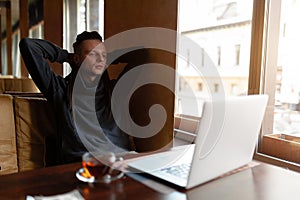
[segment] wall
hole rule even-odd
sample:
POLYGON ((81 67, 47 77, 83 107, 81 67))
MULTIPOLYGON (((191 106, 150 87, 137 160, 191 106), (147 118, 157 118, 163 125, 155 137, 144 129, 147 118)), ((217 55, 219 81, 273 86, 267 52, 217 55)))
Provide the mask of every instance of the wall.
MULTIPOLYGON (((121 64, 107 69, 113 77, 123 69, 128 70, 135 69, 143 64, 152 63, 153 69, 146 75, 135 77, 137 81, 148 78, 153 79, 165 78, 171 87, 171 90, 160 84, 146 84, 139 88, 132 94, 129 105, 123 105, 128 107, 129 111, 134 122, 140 126, 147 126, 151 121, 149 115, 149 110, 152 105, 159 104, 163 106, 167 115, 167 119, 161 130, 153 136, 147 137, 142 133, 133 133, 137 151, 146 151, 159 149, 168 145, 172 145, 174 124, 174 106, 175 70, 176 55, 174 53, 176 50, 177 11, 177 1, 173 0, 130 0, 126 1, 114 0, 106 0, 104 4, 105 8, 104 25, 104 34, 105 40, 108 44, 108 50, 126 47, 142 45, 144 49, 130 52, 124 56, 119 62, 128 64, 121 64), (163 64, 174 73, 167 77, 158 77, 163 76, 162 71, 156 69, 154 63, 163 64), (141 27, 157 27, 162 29, 146 29, 140 34, 138 34, 141 27), (166 37, 159 33, 163 33, 170 31, 170 37, 166 37), (134 38, 130 32, 137 34, 134 38)), ((137 131, 132 129, 133 132, 137 131)))

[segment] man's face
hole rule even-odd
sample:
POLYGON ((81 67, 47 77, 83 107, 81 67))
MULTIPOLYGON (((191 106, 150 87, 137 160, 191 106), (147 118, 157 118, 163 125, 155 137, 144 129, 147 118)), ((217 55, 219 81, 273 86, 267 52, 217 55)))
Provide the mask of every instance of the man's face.
POLYGON ((106 64, 107 58, 107 54, 106 49, 103 43, 98 40, 84 40, 80 45, 78 54, 79 58, 79 64, 81 64, 81 69, 85 72, 86 72, 88 76, 97 76, 102 74, 107 67, 106 64))

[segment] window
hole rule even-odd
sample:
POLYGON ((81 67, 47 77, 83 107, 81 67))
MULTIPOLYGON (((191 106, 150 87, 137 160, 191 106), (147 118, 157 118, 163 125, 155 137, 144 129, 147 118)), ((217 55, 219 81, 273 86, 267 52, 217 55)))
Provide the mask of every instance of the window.
POLYGON ((233 83, 232 85, 231 83, 231 94, 234 95, 238 94, 238 88, 237 84, 233 83))
POLYGON ((237 67, 240 63, 240 45, 238 44, 239 45, 235 45, 235 65, 237 65, 237 67))
MULTIPOLYGON (((223 90, 226 96, 235 96, 247 94, 248 85, 250 52, 251 43, 251 25, 253 1, 231 0, 219 0, 221 1, 211 0, 204 1, 198 0, 185 0, 179 2, 178 28, 180 33, 180 37, 189 39, 199 47, 196 52, 192 48, 181 51, 187 55, 181 55, 177 62, 177 72, 176 83, 180 84, 175 92, 177 101, 175 104, 175 114, 187 115, 197 117, 201 117, 201 108, 203 101, 215 94, 222 94, 223 90), (215 69, 219 75, 201 74, 201 71, 206 69, 215 69), (189 94, 187 90, 183 90, 183 86, 180 80, 185 80, 189 87, 185 88, 192 88, 193 92, 189 94), (191 101, 192 98, 196 98, 198 107, 200 107, 199 112, 195 112, 195 106, 191 101), (239 64, 239 68, 235 68, 237 61, 239 64), (240 45, 234 49, 236 44, 240 45), (199 62, 195 63, 195 58, 199 62), (235 85, 234 90, 231 85, 235 85), (177 109, 179 107, 185 109, 177 109), (221 81, 217 82, 218 78, 221 81)), ((179 48, 185 45, 178 44, 179 48)))
POLYGON ((214 92, 217 93, 219 92, 219 84, 214 84, 214 92))
POLYGON ((203 67, 205 62, 205 51, 202 47, 201 49, 201 67, 203 67))
MULTIPOLYGON (((8 68, 7 39, 6 34, 6 18, 4 18, 5 22, 2 25, 3 36, 2 37, 2 43, 1 62, 2 60, 1 66, 0 75, 11 75, 15 77, 21 77, 21 65, 20 67, 21 59, 19 49, 20 34, 19 27, 19 17, 20 19, 19 10, 19 1, 10 1, 11 5, 11 17, 12 17, 11 21, 12 25, 11 29, 12 33, 12 44, 11 48, 12 54, 11 53, 12 65, 12 74, 7 74, 9 73, 8 68)), ((29 11, 28 21, 29 29, 29 37, 36 38, 43 38, 44 34, 43 33, 43 7, 42 0, 36 1, 29 1, 28 9, 29 11)), ((2 15, 6 13, 5 9, 2 15)))
MULTIPOLYGON (((269 101, 262 129, 262 134, 259 143, 257 156, 266 155, 273 157, 282 165, 287 166, 294 169, 296 166, 299 171, 300 157, 299 153, 300 149, 300 103, 299 101, 300 97, 299 64, 300 26, 297 21, 300 16, 300 0, 271 0, 270 4, 266 4, 266 9, 270 14, 267 20, 268 28, 264 32, 266 40, 265 39, 262 55, 265 55, 263 65, 262 88, 263 92, 269 94, 269 101)), ((258 77, 252 81, 259 83, 258 77)))
MULTIPOLYGON (((64 15, 64 43, 64 47, 72 53, 73 49, 72 45, 75 39, 77 34, 85 30, 89 31, 94 30, 98 31, 103 37, 104 30, 104 0, 64 0, 65 6, 64 15)), ((64 75, 68 75, 71 70, 70 66, 66 64, 64 66, 64 75)))
POLYGON ((221 48, 219 45, 217 48, 217 65, 220 66, 221 64, 221 48))
POLYGON ((78 33, 83 32, 81 31, 87 30, 88 22, 87 24, 88 10, 88 6, 87 6, 88 4, 86 0, 79 0, 78 14, 77 19, 78 25, 77 30, 78 28, 78 33))
MULTIPOLYGON (((195 0, 179 1, 179 30, 181 35, 190 39, 200 46, 201 61, 199 65, 203 68, 207 66, 217 68, 222 84, 218 85, 214 80, 218 77, 206 76, 192 70, 186 71, 184 62, 177 62, 177 80, 184 78, 191 88, 193 84, 203 83, 201 91, 194 91, 199 105, 222 87, 226 96, 235 96, 251 94, 265 93, 269 95, 269 99, 255 158, 261 160, 300 171, 300 161, 294 159, 300 159, 300 74, 299 54, 300 38, 300 26, 297 21, 300 16, 300 0, 255 0, 251 1, 231 0, 218 1, 214 0, 205 1, 195 0), (200 20, 188 20, 195 17, 200 20), (198 80, 191 82, 190 78, 198 80), (215 67, 222 64, 222 68, 215 67), (214 61, 215 65, 209 65, 214 61), (256 8, 254 10, 248 8, 256 8), (211 81, 211 85, 207 84, 211 81)), ((179 101, 174 105, 182 108, 190 106, 187 95, 181 91, 176 91, 179 101)), ((200 115, 202 114, 190 112, 180 113, 189 116, 200 115)), ((192 55, 189 59, 191 68, 198 68, 194 65, 192 55)), ((177 110, 178 113, 188 109, 177 110)), ((189 54, 193 55, 192 49, 189 54)))
POLYGON ((203 89, 203 84, 202 83, 198 83, 198 91, 202 91, 203 89))
POLYGON ((191 66, 190 65, 190 51, 191 50, 187 49, 187 67, 191 66))
POLYGON ((214 10, 217 15, 217 20, 219 20, 233 17, 237 15, 237 2, 228 2, 224 1, 227 3, 216 3, 214 7, 214 10))
POLYGON ((43 24, 44 26, 43 22, 41 22, 37 24, 36 25, 31 27, 29 31, 29 37, 42 39, 44 37, 44 33, 43 31, 44 29, 43 24))

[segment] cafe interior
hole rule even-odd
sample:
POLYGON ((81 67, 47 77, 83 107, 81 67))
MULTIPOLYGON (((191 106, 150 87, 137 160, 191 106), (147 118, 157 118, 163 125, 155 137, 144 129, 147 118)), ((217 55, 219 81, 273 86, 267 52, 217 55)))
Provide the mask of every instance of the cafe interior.
MULTIPOLYGON (((259 200, 299 199, 300 165, 300 127, 297 133, 297 120, 300 104, 300 84, 297 79, 297 49, 300 45, 297 20, 297 14, 300 10, 300 0, 208 0, 29 0, 0 0, 0 64, 0 199, 177 199, 191 200, 206 199, 240 199, 259 200), (73 52, 72 45, 77 35, 84 31, 97 31, 102 36, 108 55, 112 55, 112 60, 108 60, 108 78, 118 80, 112 94, 116 102, 125 106, 114 113, 114 117, 122 119, 126 114, 130 117, 131 129, 123 128, 130 136, 131 151, 118 155, 98 159, 103 167, 93 172, 87 166, 89 162, 86 153, 82 157, 82 161, 64 164, 57 164, 57 118, 51 103, 39 89, 27 69, 19 49, 19 43, 22 38, 34 38, 47 40, 68 51, 73 52), (200 134, 205 123, 204 106, 206 101, 220 99, 249 97, 250 96, 268 96, 260 121, 249 117, 246 113, 254 110, 246 106, 240 109, 234 125, 241 132, 230 139, 230 146, 238 146, 230 153, 224 147, 222 158, 210 165, 204 165, 206 156, 199 158, 203 165, 195 166, 189 178, 197 183, 199 173, 208 174, 213 171, 216 175, 191 187, 182 187, 160 179, 160 175, 155 177, 148 173, 127 169, 131 162, 164 152, 168 152, 192 145, 196 151, 190 155, 197 155, 197 146, 204 145, 205 138, 200 134), (253 133, 256 137, 250 152, 251 158, 246 162, 217 173, 219 167, 229 165, 240 159, 236 154, 245 151, 241 144, 252 121, 259 121, 258 129, 253 133), (131 68, 126 77, 122 72, 129 64, 131 68), (100 170, 101 178, 95 175, 100 170), (135 88, 129 88, 129 81, 135 88), (249 123, 242 123, 246 117, 249 123), (122 74, 125 78, 118 79, 122 74), (288 51, 293 46, 292 51, 288 51)), ((68 63, 49 62, 52 72, 58 76, 65 77, 73 71, 68 63)), ((223 138, 219 135, 208 157, 213 157, 214 148, 222 144, 223 138)), ((227 128, 223 120, 217 122, 221 132, 227 128)), ((230 111, 223 111, 217 115, 225 118, 230 111)), ((173 163, 165 160, 153 165, 163 165, 173 163)), ((117 124, 121 127, 127 125, 117 124)))

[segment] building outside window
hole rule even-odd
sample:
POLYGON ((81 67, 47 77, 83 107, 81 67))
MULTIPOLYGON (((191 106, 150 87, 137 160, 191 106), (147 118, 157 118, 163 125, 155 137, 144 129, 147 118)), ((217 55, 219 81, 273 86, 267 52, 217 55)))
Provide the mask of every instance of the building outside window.
POLYGON ((201 66, 202 68, 205 64, 205 51, 202 47, 201 49, 201 66))
MULTIPOLYGON (((206 62, 200 62, 199 66, 193 66, 193 59, 189 61, 195 70, 185 70, 186 63, 183 59, 177 62, 178 77, 184 77, 185 81, 193 88, 192 84, 204 83, 202 92, 196 90, 190 95, 183 91, 175 91, 180 101, 175 104, 181 107, 189 107, 190 98, 196 98, 200 107, 204 100, 209 99, 216 88, 213 83, 210 87, 209 83, 220 77, 222 84, 219 88, 223 87, 225 96, 238 96, 252 93, 251 85, 261 85, 257 93, 265 93, 269 95, 269 101, 262 127, 262 132, 256 154, 264 155, 274 163, 282 162, 281 165, 290 167, 297 166, 299 171, 300 155, 291 152, 299 152, 300 144, 300 69, 299 65, 300 27, 298 20, 300 16, 300 0, 268 0, 262 1, 258 0, 248 1, 237 0, 209 1, 188 0, 179 2, 179 28, 181 36, 187 37, 197 44, 201 49, 205 49, 204 53, 200 52, 206 62), (256 20, 266 17, 265 22, 260 25, 265 29, 263 35, 256 36, 263 40, 262 51, 262 69, 257 65, 250 66, 250 61, 257 59, 256 55, 250 58, 251 46, 257 41, 251 41, 252 21, 253 5, 259 5, 263 1, 266 8, 256 20), (196 77, 198 67, 209 67, 218 69, 219 77, 207 76, 199 73, 196 77), (249 71, 254 70, 261 72, 260 76, 249 79, 249 71), (215 66, 210 65, 209 61, 215 61, 215 66), (215 51, 222 46, 222 58, 220 50, 215 51), (187 20, 194 17, 200 20, 187 20), (223 67, 217 67, 219 63, 223 67)), ((190 109, 177 109, 175 113, 201 117, 201 109, 197 112, 183 112, 190 109)), ((259 12, 260 7, 255 7, 255 12, 259 12)), ((256 30, 260 24, 255 22, 256 30)), ((261 51, 261 48, 257 48, 253 51, 261 51)))
POLYGON ((221 64, 221 48, 219 45, 217 48, 217 66, 220 66, 221 64))
POLYGON ((198 91, 202 91, 203 89, 203 84, 202 83, 198 83, 198 91))
POLYGON ((219 84, 214 84, 214 93, 218 93, 219 91, 219 84))
MULTIPOLYGON (((198 0, 186 0, 184 1, 179 1, 179 13, 178 18, 179 22, 178 26, 181 37, 187 38, 194 42, 199 47, 197 52, 193 52, 194 50, 190 49, 189 54, 201 55, 199 60, 198 67, 190 56, 182 59, 178 59, 177 66, 178 75, 177 80, 181 77, 190 85, 190 88, 198 88, 197 84, 200 82, 203 83, 202 90, 195 89, 192 93, 182 90, 175 91, 180 100, 181 108, 186 108, 182 110, 176 109, 176 113, 180 114, 200 116, 202 103, 205 99, 211 98, 212 93, 221 92, 222 87, 226 96, 235 96, 247 94, 249 71, 252 22, 251 24, 253 1, 235 0, 219 0, 221 1, 211 0, 204 1, 198 0), (194 110, 187 107, 191 106, 191 99, 196 97, 198 104, 198 112, 186 113, 180 113, 186 110, 194 110), (207 68, 212 68, 217 70, 219 76, 204 75, 198 72, 207 68), (217 79, 221 80, 218 87, 215 84, 217 79), (232 92, 232 87, 233 83, 235 86, 234 92, 232 92), (186 68, 188 61, 190 69, 186 68), (189 20, 194 18, 198 20, 189 20), (237 62, 240 67, 237 68, 237 62)), ((176 101, 175 105, 180 104, 176 101)))
POLYGON ((240 63, 240 45, 238 44, 236 45, 235 46, 235 65, 237 65, 237 67, 240 63))

